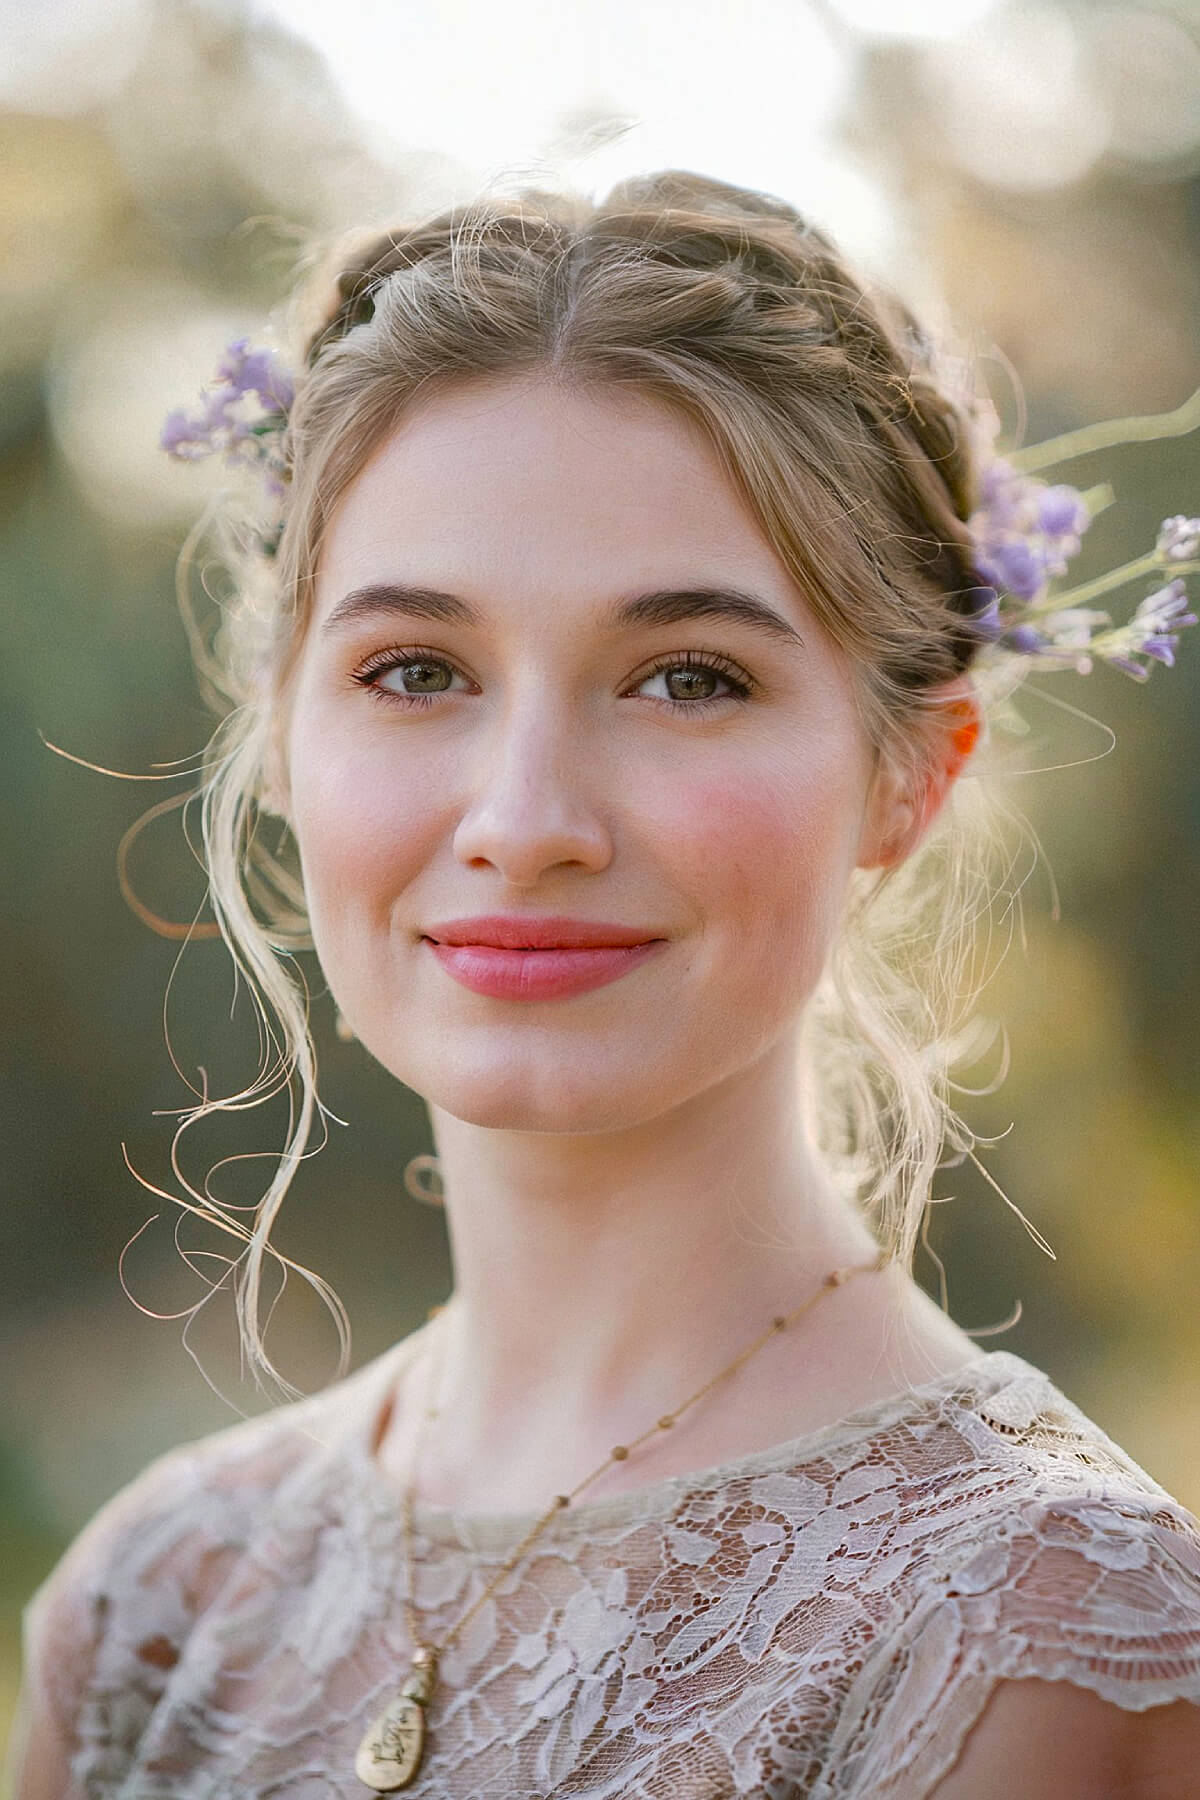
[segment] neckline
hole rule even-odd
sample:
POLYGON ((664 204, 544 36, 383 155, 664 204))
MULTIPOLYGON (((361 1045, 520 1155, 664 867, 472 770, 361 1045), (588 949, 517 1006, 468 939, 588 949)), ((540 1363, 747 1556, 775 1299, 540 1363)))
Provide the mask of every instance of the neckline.
MULTIPOLYGON (((859 1407, 837 1420, 794 1437, 707 1466, 664 1477, 611 1496, 575 1502, 561 1511, 548 1531, 556 1537, 587 1537, 608 1527, 667 1517, 685 1497, 724 1486, 733 1478, 801 1470, 804 1463, 891 1424, 956 1390, 978 1399, 1015 1379, 1041 1374, 1012 1351, 983 1351, 954 1368, 859 1407)), ((426 1328, 422 1326, 369 1366, 372 1379, 365 1383, 363 1408, 346 1420, 348 1441, 375 1511, 401 1527, 403 1496, 379 1464, 373 1448, 395 1378, 419 1346, 426 1328)), ((412 1525, 419 1538, 481 1550, 506 1548, 523 1537, 541 1515, 540 1510, 460 1510, 415 1499, 412 1525)))

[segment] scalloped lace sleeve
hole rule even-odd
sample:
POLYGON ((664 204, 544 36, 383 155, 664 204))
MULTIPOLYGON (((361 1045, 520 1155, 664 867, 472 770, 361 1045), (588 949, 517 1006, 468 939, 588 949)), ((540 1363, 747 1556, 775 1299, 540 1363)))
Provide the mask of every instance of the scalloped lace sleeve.
POLYGON ((159 1456, 93 1515, 25 1606, 22 1623, 23 1673, 5 1779, 15 1800, 90 1800, 93 1795, 133 1794, 123 1784, 151 1721, 160 1709, 199 1619, 213 1605, 252 1531, 252 1521, 287 1466, 266 1420, 250 1419, 159 1456))
POLYGON ((23 1619, 24 1668, 8 1775, 18 1800, 73 1800, 84 1792, 76 1771, 86 1743, 101 1740, 110 1766, 116 1766, 150 1714, 162 1689, 162 1678, 189 1626, 180 1573, 187 1559, 172 1530, 163 1550, 158 1578, 141 1606, 121 1607, 122 1633, 130 1631, 129 1658, 122 1648, 120 1688, 105 1701, 101 1698, 105 1669, 113 1657, 112 1620, 121 1567, 147 1520, 169 1518, 186 1490, 188 1458, 177 1450, 156 1461, 101 1508, 60 1559, 26 1606, 23 1619))
POLYGON ((977 1539, 959 1542, 947 1563, 920 1581, 900 1628, 882 1637, 846 1694, 830 1744, 831 1794, 886 1800, 923 1800, 952 1766, 997 1683, 1005 1678, 1067 1681, 1137 1713, 1182 1698, 1200 1705, 1200 1522, 1165 1494, 1139 1493, 1122 1482, 1077 1493, 1025 1499, 997 1510, 981 1492, 977 1539))

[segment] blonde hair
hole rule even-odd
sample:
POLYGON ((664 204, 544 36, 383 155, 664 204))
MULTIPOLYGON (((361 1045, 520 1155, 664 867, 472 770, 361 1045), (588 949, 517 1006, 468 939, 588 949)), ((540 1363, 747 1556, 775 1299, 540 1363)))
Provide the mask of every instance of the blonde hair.
MULTIPOLYGON (((978 641, 967 620, 978 585, 966 522, 977 501, 975 401, 938 376, 935 347, 897 296, 857 278, 827 236, 780 199, 678 170, 623 181, 602 202, 527 187, 508 197, 488 195, 419 222, 345 237, 312 258, 283 313, 282 339, 299 377, 284 440, 291 478, 275 557, 260 554, 252 514, 232 503, 216 515, 220 562, 233 579, 211 647, 190 622, 201 689, 222 718, 208 745, 200 787, 203 846, 216 925, 247 982, 275 1057, 247 1090, 190 1108, 176 1137, 207 1113, 257 1104, 286 1085, 291 1105, 287 1143, 250 1227, 206 1193, 176 1202, 240 1238, 242 1252, 229 1262, 247 1366, 295 1394, 268 1359, 261 1329, 264 1260, 297 1269, 269 1239, 320 1107, 306 986, 294 954, 313 949, 295 844, 262 842, 272 807, 285 819, 282 723, 309 620, 322 537, 338 500, 416 396, 458 381, 539 371, 575 383, 634 388, 699 423, 776 552, 852 665, 863 724, 878 754, 913 773, 923 766, 938 686, 969 670, 978 641)), ((802 1087, 807 1126, 831 1169, 894 1257, 910 1268, 935 1173, 948 1143, 960 1159, 980 1141, 956 1112, 950 1071, 969 1044, 977 918, 991 906, 995 811, 978 780, 960 782, 937 824, 907 859, 887 869, 855 870, 841 932, 804 1019, 802 1087)), ((341 1303, 319 1276, 299 1268, 333 1309, 347 1365, 350 1330, 341 1303)), ((192 555, 207 519, 193 533, 179 565, 184 616, 192 555)))

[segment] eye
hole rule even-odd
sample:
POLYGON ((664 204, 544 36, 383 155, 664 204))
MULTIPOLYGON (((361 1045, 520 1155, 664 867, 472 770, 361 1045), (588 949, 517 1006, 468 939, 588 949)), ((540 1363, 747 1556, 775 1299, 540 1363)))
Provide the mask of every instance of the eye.
POLYGON ((408 707, 428 707, 434 705, 438 694, 449 691, 452 677, 459 672, 444 658, 431 651, 412 647, 378 652, 352 673, 351 680, 365 689, 376 701, 408 707), (382 687, 380 677, 394 670, 403 671, 405 686, 401 689, 382 687))
MULTIPOLYGON (((713 708, 731 700, 746 701, 757 685, 747 673, 718 652, 687 651, 661 657, 638 679, 634 691, 663 676, 668 691, 654 698, 675 712, 691 712, 713 708), (682 683, 685 691, 681 694, 671 690, 682 683), (711 691, 724 684, 727 692, 711 691)), ((440 654, 416 646, 378 651, 352 672, 350 679, 378 701, 407 709, 435 706, 439 695, 450 691, 454 676, 462 672, 440 654), (404 686, 382 686, 382 677, 399 670, 404 686)))
POLYGON ((659 658, 648 672, 638 679, 638 687, 661 676, 666 678, 667 693, 661 697, 664 703, 676 711, 691 711, 712 707, 731 699, 742 701, 749 699, 756 684, 750 676, 719 653, 687 651, 659 658), (711 692, 713 684, 725 683, 729 693, 711 692), (671 691, 673 684, 684 688, 682 695, 671 691), (674 679, 680 670, 683 674, 679 682, 674 679))

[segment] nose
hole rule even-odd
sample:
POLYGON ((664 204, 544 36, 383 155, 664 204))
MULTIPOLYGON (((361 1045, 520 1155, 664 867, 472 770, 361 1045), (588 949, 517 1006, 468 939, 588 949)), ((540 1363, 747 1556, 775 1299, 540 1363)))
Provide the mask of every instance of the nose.
POLYGON ((575 864, 591 872, 605 868, 613 853, 610 834, 587 791, 596 778, 595 759, 584 750, 578 719, 563 705, 552 708, 544 683, 539 693, 512 707, 480 749, 480 765, 469 801, 454 834, 454 855, 466 866, 490 865, 511 888, 533 888, 548 870, 560 864, 575 864))

